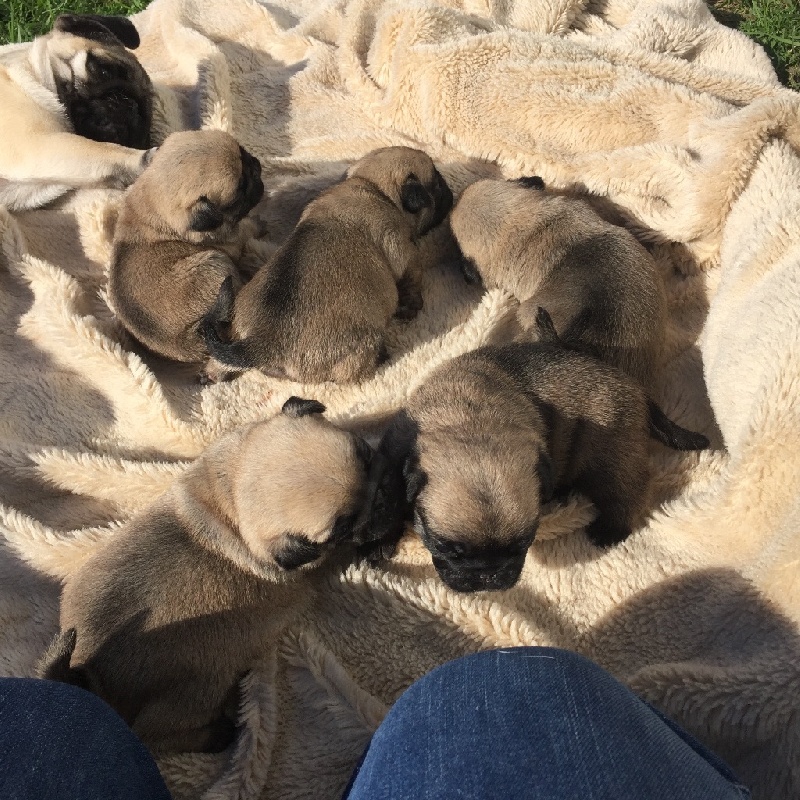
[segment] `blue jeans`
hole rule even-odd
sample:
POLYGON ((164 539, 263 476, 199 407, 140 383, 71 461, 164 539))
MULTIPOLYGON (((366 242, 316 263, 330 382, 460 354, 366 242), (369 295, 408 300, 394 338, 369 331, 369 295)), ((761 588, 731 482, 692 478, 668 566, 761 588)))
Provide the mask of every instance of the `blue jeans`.
POLYGON ((478 653, 441 666, 415 683, 400 697, 374 735, 343 797, 347 800, 595 800, 740 800, 750 795, 724 763, 594 663, 574 653, 551 648, 518 648, 478 653))
POLYGON ((64 684, 36 679, 2 678, 0 682, 0 797, 4 800, 170 800, 170 795, 150 754, 118 714, 98 697, 82 689, 64 684))
MULTIPOLYGON (((399 699, 376 732, 346 792, 346 800, 448 800, 452 798, 566 800, 737 800, 750 796, 724 763, 589 660, 570 652, 548 648, 519 648, 478 653, 439 667, 411 686, 399 699)), ((82 689, 48 681, 0 678, 0 799, 17 800, 169 800, 169 794, 151 756, 117 714, 100 699, 82 689)))

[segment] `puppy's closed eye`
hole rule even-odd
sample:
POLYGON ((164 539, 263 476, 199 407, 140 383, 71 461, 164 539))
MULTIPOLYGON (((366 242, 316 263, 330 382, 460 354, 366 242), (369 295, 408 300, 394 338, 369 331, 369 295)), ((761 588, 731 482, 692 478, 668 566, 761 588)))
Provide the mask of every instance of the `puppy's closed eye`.
POLYGON ((467 555, 469 549, 467 545, 458 541, 443 538, 435 534, 431 529, 425 513, 418 507, 415 511, 415 525, 424 543, 433 555, 446 558, 458 558, 467 555))
POLYGON ((462 274, 466 282, 471 285, 476 285, 481 283, 481 277, 476 264, 474 260, 463 256, 460 263, 462 274))
POLYGON ((454 558, 460 558, 466 556, 469 552, 467 546, 459 542, 444 539, 434 538, 429 538, 426 543, 430 543, 430 549, 437 555, 454 558))
POLYGON ((293 570, 318 559, 322 554, 322 545, 312 542, 304 536, 290 533, 286 533, 285 537, 286 543, 283 549, 273 557, 279 567, 285 570, 293 570))
POLYGON ((128 76, 125 65, 102 59, 92 52, 88 52, 86 56, 86 71, 95 80, 106 82, 114 80, 126 80, 128 76))

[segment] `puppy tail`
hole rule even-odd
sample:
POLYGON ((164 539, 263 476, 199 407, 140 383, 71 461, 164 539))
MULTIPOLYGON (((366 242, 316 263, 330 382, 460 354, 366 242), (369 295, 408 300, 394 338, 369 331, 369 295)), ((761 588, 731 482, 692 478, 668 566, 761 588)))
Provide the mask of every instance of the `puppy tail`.
POLYGON ((87 676, 81 668, 74 668, 69 665, 75 648, 77 636, 76 629, 73 627, 56 635, 39 663, 37 673, 40 678, 71 684, 88 690, 90 688, 87 676))
POLYGON ((228 366, 243 370, 253 367, 254 363, 245 340, 234 341, 224 340, 221 336, 219 330, 220 326, 229 326, 232 322, 234 307, 235 296, 233 288, 233 278, 229 275, 222 283, 214 305, 201 322, 200 331, 210 355, 219 362, 228 366))
POLYGON ((710 445, 709 439, 702 434, 690 431, 678 425, 669 419, 659 407, 653 401, 648 401, 649 417, 649 429, 651 437, 659 441, 670 448, 678 450, 700 450, 707 449, 710 445))

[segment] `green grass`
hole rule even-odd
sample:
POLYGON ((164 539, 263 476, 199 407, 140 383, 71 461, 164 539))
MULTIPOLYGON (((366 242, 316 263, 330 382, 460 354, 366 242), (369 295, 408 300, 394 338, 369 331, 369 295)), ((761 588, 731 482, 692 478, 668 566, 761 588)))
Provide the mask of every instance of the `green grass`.
POLYGON ((50 29, 55 18, 62 12, 130 15, 146 7, 149 0, 0 0, 0 44, 27 41, 50 29))
MULTIPOLYGON (((800 5, 798 0, 708 0, 712 10, 720 21, 749 35, 766 49, 772 59, 780 79, 793 89, 800 91, 800 5)), ((26 41, 48 30, 58 14, 67 11, 75 13, 131 14, 143 9, 149 0, 0 0, 0 43, 26 41)))
POLYGON ((712 10, 720 21, 727 25, 737 28, 763 46, 772 60, 780 80, 796 91, 800 91, 800 7, 797 0, 709 0, 712 10))

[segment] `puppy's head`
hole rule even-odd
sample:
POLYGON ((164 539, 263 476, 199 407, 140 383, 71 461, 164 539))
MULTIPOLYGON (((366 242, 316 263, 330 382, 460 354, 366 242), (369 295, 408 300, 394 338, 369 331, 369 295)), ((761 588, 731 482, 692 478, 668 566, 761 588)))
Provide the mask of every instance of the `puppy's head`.
POLYGON ((205 130, 177 132, 170 135, 155 153, 151 162, 130 190, 128 202, 137 203, 140 214, 146 213, 150 223, 164 234, 196 243, 223 242, 233 237, 236 226, 262 198, 264 189, 259 161, 238 144, 232 136, 222 131, 205 130))
POLYGON ((505 260, 503 255, 510 248, 524 248, 527 244, 524 234, 535 225, 538 205, 547 195, 541 191, 543 184, 537 176, 510 181, 488 179, 480 180, 469 185, 461 194, 452 212, 450 221, 451 229, 462 254, 464 278, 471 284, 483 280, 489 289, 495 287, 494 274, 505 260))
POLYGON ((40 70, 49 69, 56 91, 76 134, 98 141, 111 142, 138 149, 149 149, 153 108, 153 87, 148 75, 131 51, 139 46, 139 36, 133 24, 126 17, 90 15, 62 14, 56 20, 51 32, 38 40, 45 49, 47 64, 39 63, 40 70))
POLYGON ((260 428, 258 437, 247 449, 249 479, 236 482, 236 505, 240 523, 240 533, 252 554, 262 563, 274 565, 282 570, 295 570, 318 561, 337 543, 354 539, 358 533, 362 508, 367 499, 372 451, 368 444, 355 435, 337 428, 323 417, 325 407, 317 401, 292 397, 284 405, 281 414, 260 428))
POLYGON ((443 221, 452 208, 453 198, 452 192, 428 155, 419 150, 406 147, 387 147, 373 151, 352 166, 347 173, 347 177, 358 177, 371 182, 402 211, 409 221, 416 237, 422 236, 443 221))
POLYGON ((408 499, 415 504, 415 523, 423 542, 430 552, 438 575, 449 588, 460 592, 506 590, 516 584, 539 525, 541 505, 549 499, 553 490, 552 466, 537 437, 517 430, 513 435, 488 438, 465 437, 453 430, 419 435, 406 456, 404 469, 408 490, 408 499))

